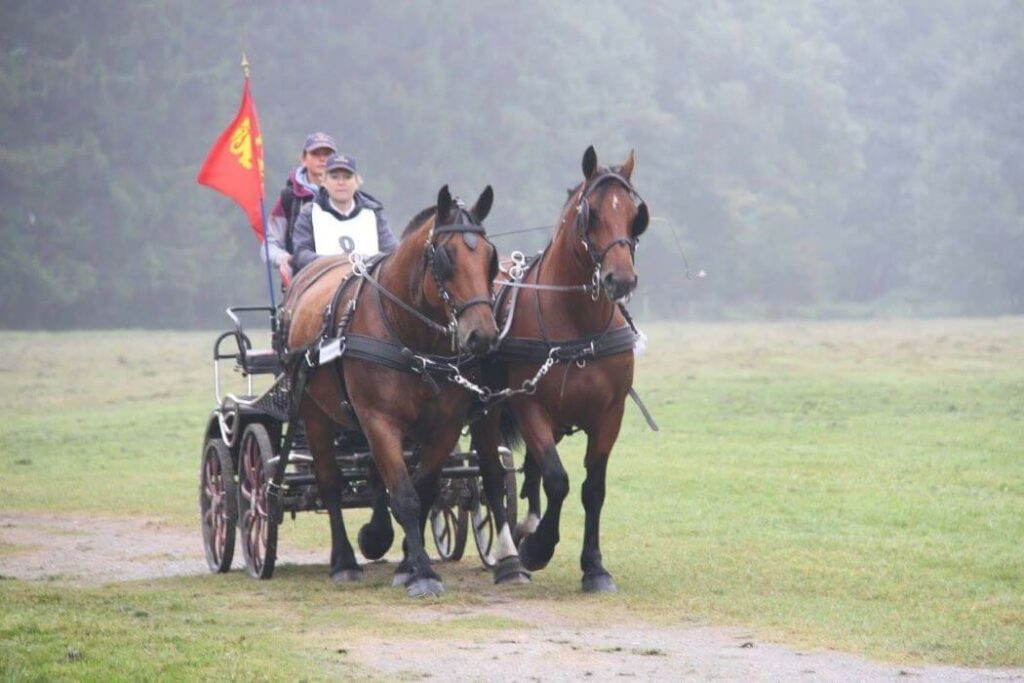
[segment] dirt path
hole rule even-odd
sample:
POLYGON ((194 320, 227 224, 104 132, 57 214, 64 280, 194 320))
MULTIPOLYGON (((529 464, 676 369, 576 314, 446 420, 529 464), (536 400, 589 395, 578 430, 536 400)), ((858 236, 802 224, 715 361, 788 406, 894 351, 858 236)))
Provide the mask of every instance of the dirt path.
MULTIPOLYGON (((389 677, 498 681, 745 680, 859 680, 1024 681, 1024 670, 988 670, 953 667, 903 667, 872 662, 857 656, 829 651, 805 652, 756 640, 752 634, 743 630, 705 626, 656 626, 629 618, 619 619, 614 626, 584 626, 553 610, 537 610, 537 604, 519 605, 506 592, 486 592, 487 607, 439 606, 405 612, 410 620, 446 620, 473 614, 491 614, 532 624, 532 628, 510 629, 438 652, 436 639, 356 640, 348 648, 351 657, 389 677)), ((0 511, 0 575, 8 578, 85 585, 203 573, 207 572, 198 531, 139 519, 91 519, 0 511)), ((282 552, 279 563, 323 563, 322 553, 293 552, 282 552)), ((389 571, 386 567, 371 567, 367 574, 389 571)))

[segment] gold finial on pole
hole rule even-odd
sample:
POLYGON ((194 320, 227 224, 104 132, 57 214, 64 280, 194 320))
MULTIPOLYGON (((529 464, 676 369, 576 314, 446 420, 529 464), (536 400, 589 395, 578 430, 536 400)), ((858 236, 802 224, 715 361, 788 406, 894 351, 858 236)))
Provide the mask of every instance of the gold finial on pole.
POLYGON ((243 51, 241 64, 243 71, 244 77, 247 81, 250 76, 249 67, 249 63, 245 52, 243 51))

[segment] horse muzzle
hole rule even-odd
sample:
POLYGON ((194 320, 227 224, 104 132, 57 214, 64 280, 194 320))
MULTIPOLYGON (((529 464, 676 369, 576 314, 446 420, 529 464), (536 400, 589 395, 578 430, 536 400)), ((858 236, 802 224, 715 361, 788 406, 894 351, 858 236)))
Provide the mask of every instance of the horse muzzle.
POLYGON ((623 273, 617 273, 613 271, 609 271, 604 274, 601 279, 601 284, 608 298, 613 302, 621 300, 627 297, 636 289, 638 282, 638 276, 635 272, 623 273))
POLYGON ((482 314, 486 309, 487 315, 477 314, 468 314, 460 318, 458 326, 458 337, 459 347, 479 357, 485 356, 497 349, 498 341, 498 329, 493 317, 488 309, 480 306, 482 314))

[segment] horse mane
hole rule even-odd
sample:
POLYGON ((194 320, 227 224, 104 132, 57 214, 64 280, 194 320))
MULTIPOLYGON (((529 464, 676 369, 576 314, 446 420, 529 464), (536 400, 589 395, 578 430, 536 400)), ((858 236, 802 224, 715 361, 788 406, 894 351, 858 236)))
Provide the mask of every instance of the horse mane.
POLYGON ((418 212, 410 221, 401 233, 401 237, 404 238, 421 227, 430 217, 436 213, 436 206, 430 206, 418 212))

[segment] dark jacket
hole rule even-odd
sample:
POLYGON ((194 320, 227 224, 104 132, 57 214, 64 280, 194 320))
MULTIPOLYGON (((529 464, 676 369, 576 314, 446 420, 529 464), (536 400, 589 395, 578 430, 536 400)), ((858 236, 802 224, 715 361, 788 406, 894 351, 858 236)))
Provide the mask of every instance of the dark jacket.
MULTIPOLYGON (((293 234, 294 224, 302 208, 313 199, 315 195, 303 183, 296 179, 296 174, 306 170, 300 165, 290 173, 285 185, 273 207, 267 221, 267 248, 272 264, 278 265, 282 258, 293 253, 293 234)), ((261 246, 260 255, 266 261, 266 254, 261 246)))
MULTIPOLYGON (((318 257, 315 248, 312 221, 312 202, 303 207, 296 220, 293 232, 294 256, 294 264, 296 273, 318 257)), ((372 210, 377 216, 378 245, 381 252, 387 253, 393 251, 398 243, 383 213, 383 205, 370 195, 358 190, 354 196, 355 208, 362 210, 372 210)), ((330 213, 339 220, 345 220, 349 218, 338 213, 331 205, 326 189, 321 187, 314 201, 324 210, 330 213)), ((353 210, 352 217, 358 212, 353 210)))

